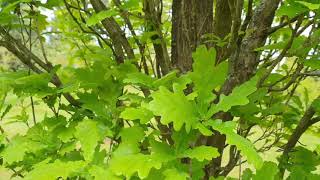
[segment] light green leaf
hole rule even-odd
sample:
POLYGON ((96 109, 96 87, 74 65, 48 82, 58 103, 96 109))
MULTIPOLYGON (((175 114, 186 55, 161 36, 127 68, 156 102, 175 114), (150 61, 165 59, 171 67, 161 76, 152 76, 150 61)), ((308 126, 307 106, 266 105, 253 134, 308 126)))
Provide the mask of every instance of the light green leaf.
POLYGON ((242 176, 241 179, 244 180, 251 180, 253 175, 253 173, 251 169, 248 168, 246 169, 242 172, 242 176))
POLYGON ((122 81, 125 83, 130 84, 135 84, 142 85, 148 87, 150 87, 151 88, 154 81, 155 80, 151 77, 147 75, 140 72, 135 72, 137 73, 132 73, 128 74, 126 78, 122 81))
POLYGON ((125 176, 129 179, 136 172, 137 172, 139 177, 142 178, 146 178, 152 168, 159 169, 160 169, 162 165, 162 161, 161 158, 156 157, 152 155, 136 154, 130 154, 132 155, 118 156, 117 156, 111 159, 110 164, 110 170, 115 174, 121 176, 119 175, 123 175, 125 176))
POLYGON ((94 165, 90 168, 89 173, 96 178, 94 179, 97 180, 104 180, 108 179, 113 180, 120 180, 122 179, 118 177, 113 174, 109 169, 105 167, 102 167, 94 165))
POLYGON ((79 83, 71 83, 73 84, 69 84, 65 85, 58 90, 57 93, 66 93, 73 92, 78 90, 80 85, 79 83))
POLYGON ((213 89, 222 84, 225 80, 227 75, 228 67, 228 63, 226 62, 221 63, 217 66, 215 66, 216 56, 216 51, 213 47, 209 50, 204 46, 199 46, 193 54, 194 63, 193 64, 193 72, 190 73, 190 77, 195 85, 194 89, 198 94, 197 100, 202 103, 209 104, 213 100, 214 96, 212 92, 213 89))
POLYGON ((156 80, 153 82, 153 86, 156 87, 164 86, 168 88, 172 86, 173 82, 173 81, 177 79, 177 75, 178 71, 176 70, 174 70, 170 72, 163 77, 160 77, 162 78, 156 80))
POLYGON ((143 139, 145 135, 144 131, 141 127, 137 126, 132 126, 134 127, 126 128, 122 129, 122 130, 120 133, 121 139, 121 143, 114 153, 114 156, 124 156, 137 153, 140 152, 139 145, 138 143, 143 139))
POLYGON ((111 17, 119 13, 114 9, 112 9, 108 10, 102 11, 96 14, 93 14, 87 21, 87 25, 92 26, 107 18, 111 17))
POLYGON ((55 131, 57 133, 57 137, 63 142, 65 143, 70 141, 73 137, 74 131, 75 131, 75 127, 74 126, 70 126, 68 127, 61 127, 55 131))
POLYGON ((143 129, 141 127, 137 126, 135 126, 131 127, 122 129, 122 131, 120 133, 121 139, 123 144, 124 143, 137 143, 142 140, 145 134, 143 129))
POLYGON ((263 46, 255 49, 255 51, 271 50, 278 49, 276 50, 283 49, 287 43, 286 41, 283 41, 281 42, 276 43, 263 46))
POLYGON ((145 124, 149 122, 153 117, 153 113, 152 112, 145 108, 140 107, 138 108, 134 108, 128 107, 130 108, 126 108, 120 115, 120 119, 121 118, 128 120, 135 120, 140 119, 140 123, 143 124, 145 124))
POLYGON ((92 159, 95 149, 98 144, 98 142, 102 140, 103 136, 102 135, 99 131, 98 123, 96 121, 88 119, 85 119, 76 126, 75 137, 80 141, 81 145, 81 150, 82 148, 84 158, 88 161, 89 161, 92 159))
POLYGON ((291 1, 287 2, 286 2, 277 10, 276 15, 281 17, 282 16, 289 16, 287 17, 292 18, 309 10, 304 6, 300 4, 295 2, 289 2, 291 1))
POLYGON ((51 75, 47 73, 42 73, 44 74, 35 74, 19 78, 15 80, 15 83, 18 84, 32 84, 34 86, 45 86, 49 83, 51 79, 51 75))
POLYGON ((63 162, 59 160, 56 160, 55 162, 47 164, 45 163, 39 165, 24 177, 25 180, 55 180, 59 178, 67 179, 71 174, 77 171, 85 166, 85 162, 83 161, 73 161, 63 162))
POLYGON ((0 24, 5 25, 11 24, 12 22, 17 21, 17 15, 6 13, 1 13, 0 18, 0 24))
POLYGON ((215 158, 219 156, 220 155, 217 149, 217 148, 212 147, 208 146, 200 146, 192 149, 188 149, 181 154, 180 156, 183 157, 187 157, 191 158, 196 159, 199 161, 209 160, 209 161, 213 159, 211 158, 215 158))
POLYGON ((48 86, 49 83, 51 79, 51 75, 47 73, 41 73, 43 74, 38 74, 26 75, 26 76, 15 79, 14 82, 13 88, 15 93, 19 94, 24 93, 22 94, 33 95, 37 95, 40 97, 44 97, 51 94, 55 92, 53 88, 48 86))
POLYGON ((316 10, 320 8, 320 4, 315 4, 303 1, 296 1, 296 2, 301 4, 307 7, 311 10, 316 10))
MULTIPOLYGON (((88 109, 92 111, 97 115, 105 118, 109 118, 110 116, 109 112, 107 111, 110 110, 106 108, 106 103, 99 99, 98 95, 94 93, 79 93, 77 94, 80 99, 78 100, 82 103, 82 107, 88 109)), ((113 98, 109 96, 109 99, 113 99, 113 98)))
POLYGON ((184 93, 183 90, 184 90, 188 87, 186 86, 192 82, 190 78, 186 75, 181 75, 180 77, 175 80, 172 84, 174 85, 172 85, 173 87, 173 92, 178 93, 184 93))
POLYGON ((222 122, 221 120, 210 120, 206 122, 205 121, 205 125, 210 126, 215 130, 225 135, 226 135, 226 140, 228 144, 235 145, 247 159, 249 163, 253 164, 257 170, 258 169, 262 167, 263 161, 255 149, 255 148, 251 142, 234 132, 235 126, 236 126, 235 122, 230 121, 226 122, 222 122))
POLYGON ((28 146, 25 142, 25 138, 24 140, 23 137, 19 136, 17 136, 13 138, 11 142, 5 149, 1 154, 1 155, 6 163, 10 164, 14 162, 17 162, 23 160, 23 158, 28 149, 27 150, 28 146))
POLYGON ((175 159, 176 157, 175 153, 173 148, 166 143, 162 142, 154 141, 156 140, 151 140, 150 142, 152 154, 157 154, 158 156, 162 156, 162 159, 167 161, 175 159))
POLYGON ((141 103, 145 98, 141 96, 141 95, 137 93, 138 94, 132 93, 129 93, 125 94, 119 97, 118 99, 122 101, 127 101, 131 103, 129 104, 141 104, 141 103))
POLYGON ((214 133, 205 126, 201 123, 198 123, 195 128, 199 130, 201 133, 202 134, 206 136, 210 136, 214 133))
POLYGON ((168 169, 163 172, 163 173, 165 176, 165 180, 185 180, 189 179, 189 174, 185 172, 177 170, 176 168, 171 168, 173 169, 168 169))
POLYGON ((168 89, 164 87, 160 87, 158 91, 153 92, 151 95, 153 99, 149 104, 148 109, 152 111, 155 115, 161 116, 161 123, 166 124, 173 122, 174 129, 178 131, 180 130, 184 123, 187 131, 190 131, 191 127, 195 125, 197 121, 196 113, 194 104, 187 99, 183 92, 177 92, 173 93, 168 90, 168 89))
POLYGON ((226 112, 232 108, 230 107, 241 105, 245 105, 249 103, 249 101, 248 96, 253 93, 257 90, 256 86, 258 79, 257 75, 248 81, 237 87, 233 89, 232 93, 227 96, 226 96, 222 94, 218 103, 219 104, 213 104, 210 108, 208 112, 206 117, 207 119, 211 118, 211 116, 220 111, 226 112))
POLYGON ((2 151, 0 155, 2 156, 5 163, 11 164, 15 162, 18 162, 23 160, 25 154, 29 152, 34 152, 41 149, 42 148, 41 143, 36 142, 28 139, 28 138, 21 136, 18 135, 11 139, 11 140, 7 147, 2 151))

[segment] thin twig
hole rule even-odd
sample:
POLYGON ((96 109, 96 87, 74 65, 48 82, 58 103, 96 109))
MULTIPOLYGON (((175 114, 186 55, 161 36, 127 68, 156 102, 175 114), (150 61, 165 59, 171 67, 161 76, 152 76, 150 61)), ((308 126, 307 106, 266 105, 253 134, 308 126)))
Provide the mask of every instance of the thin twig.
MULTIPOLYGON (((31 27, 32 23, 32 19, 30 16, 29 22, 30 20, 29 25, 29 40, 30 38, 29 45, 29 51, 32 52, 32 41, 31 43, 32 35, 32 29, 31 27)), ((37 122, 36 119, 34 104, 34 101, 32 96, 30 96, 30 97, 32 112, 33 122, 35 126, 37 122)), ((31 4, 30 7, 31 11, 33 11, 33 7, 31 4)), ((31 69, 29 67, 28 75, 30 75, 30 73, 31 69)))

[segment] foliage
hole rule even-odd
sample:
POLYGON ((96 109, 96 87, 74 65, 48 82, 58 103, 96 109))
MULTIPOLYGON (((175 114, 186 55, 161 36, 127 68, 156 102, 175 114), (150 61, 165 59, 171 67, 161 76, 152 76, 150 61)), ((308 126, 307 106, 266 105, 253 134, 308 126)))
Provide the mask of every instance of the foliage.
MULTIPOLYGON (((309 76, 319 76, 320 65, 318 47, 320 40, 319 22, 320 4, 319 0, 308 0, 302 1, 290 0, 283 2, 275 12, 265 14, 276 14, 273 23, 261 32, 253 24, 261 25, 260 19, 249 20, 248 24, 236 24, 237 19, 233 19, 232 30, 223 38, 211 33, 191 38, 206 39, 193 45, 190 54, 192 62, 172 65, 174 60, 169 61, 167 46, 174 44, 173 24, 163 22, 164 18, 173 19, 172 14, 162 12, 171 11, 172 1, 139 1, 135 0, 103 2, 98 0, 82 1, 54 1, 20 0, 10 1, 0 0, 0 46, 4 46, 26 66, 18 70, 0 69, 0 150, 1 166, 14 171, 13 175, 29 179, 207 179, 226 178, 235 167, 244 163, 252 166, 240 173, 243 179, 318 179, 320 175, 316 171, 320 164, 319 148, 296 146, 301 136, 307 131, 319 137, 320 105, 319 94, 310 95, 311 90, 303 87, 302 81, 309 76), (27 130, 12 137, 6 130, 9 124, 24 124, 27 130), (282 153, 276 153, 277 163, 262 158, 265 152, 283 148, 282 153), (58 54, 59 46, 67 57, 63 63, 49 53, 58 54), (55 14, 50 21, 43 13, 47 11, 55 14), (40 115, 39 107, 45 108, 47 112, 40 115), (301 34, 311 27, 307 35, 301 34), (227 166, 221 163, 226 157, 227 166), (254 42, 263 37, 267 38, 259 42, 254 42), (250 62, 251 57, 258 62, 250 62), (189 69, 183 69, 189 64, 189 69)), ((244 1, 245 5, 260 13, 267 4, 263 1, 244 1)), ((240 13, 239 21, 243 13, 251 19, 250 9, 244 8, 240 13)), ((319 79, 309 78, 313 83, 318 83, 319 79)), ((184 42, 191 41, 189 36, 184 42)))

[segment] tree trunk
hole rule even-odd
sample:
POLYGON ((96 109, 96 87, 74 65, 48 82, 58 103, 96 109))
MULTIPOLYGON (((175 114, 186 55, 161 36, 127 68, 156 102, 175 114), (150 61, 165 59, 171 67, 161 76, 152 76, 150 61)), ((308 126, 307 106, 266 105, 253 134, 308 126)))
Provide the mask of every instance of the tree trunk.
MULTIPOLYGON (((173 0, 172 9, 172 47, 171 58, 173 66, 178 69, 183 73, 192 69, 192 53, 198 45, 205 42, 201 37, 205 34, 212 33, 221 39, 230 34, 229 44, 224 47, 216 47, 217 51, 218 63, 229 58, 229 76, 222 88, 220 93, 228 95, 232 92, 233 88, 250 79, 255 73, 259 60, 259 53, 254 50, 257 48, 263 46, 268 35, 267 31, 270 27, 273 21, 275 11, 281 0, 262 0, 256 8, 251 17, 251 14, 244 29, 241 28, 241 20, 243 0, 216 0, 215 11, 215 17, 213 17, 213 0, 173 0), (244 37, 239 38, 238 32, 240 30, 248 30, 244 37)), ((225 146, 225 136, 218 133, 208 138, 203 137, 197 142, 219 148, 218 149, 222 156, 225 146)), ((207 179, 211 176, 218 176, 221 171, 221 157, 213 160, 205 169, 207 179)), ((215 117, 227 121, 234 119, 229 113, 218 113, 215 117)), ((207 46, 212 46, 212 44, 207 44, 207 46)))
POLYGON ((172 47, 171 58, 173 66, 180 70, 182 72, 186 72, 192 69, 192 53, 201 42, 202 42, 201 38, 204 34, 213 33, 213 0, 173 0, 172 9, 172 47))
MULTIPOLYGON (((249 24, 247 29, 248 31, 242 41, 240 43, 237 39, 232 43, 236 44, 228 46, 233 48, 230 50, 232 52, 229 58, 229 74, 228 78, 222 88, 221 93, 228 95, 232 92, 233 88, 249 80, 255 73, 259 62, 260 54, 254 50, 257 48, 263 46, 265 42, 268 35, 267 31, 271 26, 274 16, 276 10, 281 0, 262 0, 259 5, 255 10, 252 19, 249 24)), ((207 144, 218 148, 218 150, 222 156, 222 154, 225 147, 225 136, 218 134, 208 138, 207 144)), ((221 156, 212 161, 210 165, 206 168, 207 176, 218 176, 221 171, 221 156)), ((234 119, 228 112, 219 114, 217 115, 224 121, 228 121, 234 119)))

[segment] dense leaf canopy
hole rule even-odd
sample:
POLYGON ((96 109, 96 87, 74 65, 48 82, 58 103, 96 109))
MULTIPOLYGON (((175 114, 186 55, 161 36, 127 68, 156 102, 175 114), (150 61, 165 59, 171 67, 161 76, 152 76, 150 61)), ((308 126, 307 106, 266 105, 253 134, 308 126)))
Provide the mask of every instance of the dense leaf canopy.
POLYGON ((319 51, 320 37, 320 0, 102 0, 0 0, 0 179, 26 179, 35 180, 76 179, 101 180, 134 179, 166 180, 203 179, 208 180, 219 179, 268 180, 289 179, 320 179, 320 125, 320 55, 319 51))

